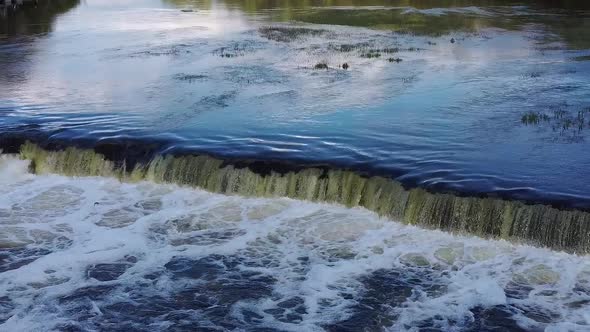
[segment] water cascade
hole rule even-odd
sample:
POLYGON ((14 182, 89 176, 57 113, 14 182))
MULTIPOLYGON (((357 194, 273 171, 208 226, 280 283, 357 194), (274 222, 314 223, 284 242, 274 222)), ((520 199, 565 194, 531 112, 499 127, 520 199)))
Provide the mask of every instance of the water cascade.
POLYGON ((205 155, 185 156, 159 155, 144 163, 137 163, 129 170, 125 162, 115 162, 92 150, 70 147, 60 151, 49 151, 27 141, 20 149, 20 157, 31 161, 31 171, 37 174, 56 173, 71 176, 97 176, 116 177, 125 182, 133 182, 145 180, 160 183, 168 183, 201 188, 211 192, 255 197, 285 197, 316 202, 336 203, 351 207, 361 206, 382 216, 408 224, 462 234, 470 234, 487 238, 503 239, 582 254, 590 252, 590 213, 584 211, 559 209, 546 205, 533 205, 522 202, 495 198, 463 197, 446 193, 432 193, 420 188, 406 189, 398 182, 382 177, 366 177, 347 170, 316 168, 306 168, 286 172, 271 170, 267 172, 256 172, 249 168, 230 164, 223 160, 205 155))

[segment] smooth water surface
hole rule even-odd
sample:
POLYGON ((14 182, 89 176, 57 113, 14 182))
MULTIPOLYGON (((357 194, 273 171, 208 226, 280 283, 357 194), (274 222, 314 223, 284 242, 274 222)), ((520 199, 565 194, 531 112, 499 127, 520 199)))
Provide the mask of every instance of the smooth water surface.
POLYGON ((243 1, 187 1, 157 0, 115 1, 88 0, 83 2, 62 0, 50 9, 31 9, 0 18, 0 127, 3 133, 48 132, 55 139, 135 138, 165 141, 169 148, 234 156, 321 162, 390 176, 410 185, 472 193, 488 193, 541 201, 566 201, 569 206, 590 207, 588 134, 590 125, 590 8, 582 1, 243 1))

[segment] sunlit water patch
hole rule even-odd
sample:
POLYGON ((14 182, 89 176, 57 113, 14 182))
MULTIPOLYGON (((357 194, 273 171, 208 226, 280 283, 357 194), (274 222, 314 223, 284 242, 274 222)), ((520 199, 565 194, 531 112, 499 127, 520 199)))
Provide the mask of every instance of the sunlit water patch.
POLYGON ((419 229, 380 218, 367 210, 281 199, 251 199, 213 194, 193 189, 149 183, 125 184, 112 179, 96 177, 84 178, 27 174, 28 162, 4 155, 0 164, 0 330, 60 330, 75 331, 98 330, 124 330, 143 331, 186 330, 329 331, 388 330, 481 331, 499 329, 523 330, 580 331, 590 328, 590 261, 585 257, 419 229))

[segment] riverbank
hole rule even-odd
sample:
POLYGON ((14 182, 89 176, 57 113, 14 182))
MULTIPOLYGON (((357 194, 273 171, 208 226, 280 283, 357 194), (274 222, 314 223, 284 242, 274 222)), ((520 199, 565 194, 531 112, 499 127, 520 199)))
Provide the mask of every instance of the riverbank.
POLYGON ((39 0, 0 0, 0 9, 10 9, 15 10, 22 6, 36 6, 39 4, 39 0))

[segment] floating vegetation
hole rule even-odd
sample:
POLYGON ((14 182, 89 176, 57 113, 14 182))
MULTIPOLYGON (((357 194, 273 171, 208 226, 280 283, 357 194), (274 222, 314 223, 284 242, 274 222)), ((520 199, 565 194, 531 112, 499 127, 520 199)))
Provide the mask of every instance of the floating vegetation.
POLYGON ((548 112, 527 112, 521 116, 521 123, 525 125, 534 125, 536 126, 550 128, 553 132, 558 134, 557 139, 564 139, 571 142, 575 141, 579 141, 583 138, 582 133, 584 129, 590 129, 590 108, 575 112, 561 108, 548 112))
POLYGON ((195 104, 195 108, 199 110, 205 110, 217 108, 223 108, 228 107, 230 102, 236 97, 237 93, 238 92, 232 91, 221 94, 203 97, 200 101, 195 104))
POLYGON ((174 79, 181 81, 189 82, 190 83, 208 78, 208 76, 207 75, 195 74, 185 74, 181 73, 174 76, 174 79))
POLYGON ((314 67, 314 69, 329 69, 328 64, 324 61, 317 63, 314 67))
POLYGON ((551 118, 547 115, 539 112, 528 112, 523 115, 521 119, 521 122, 526 125, 533 124, 537 124, 542 121, 549 121, 550 119, 551 118))
POLYGON ((533 78, 537 78, 541 77, 542 74, 540 72, 534 71, 536 72, 532 72, 526 75, 528 77, 533 78))
POLYGON ((582 254, 590 252, 590 213, 578 210, 561 210, 545 205, 529 205, 522 202, 492 198, 462 197, 451 194, 432 193, 422 189, 406 189, 398 182, 382 177, 364 177, 352 171, 338 169, 301 167, 292 169, 268 164, 261 165, 244 162, 233 163, 205 155, 195 156, 157 156, 145 162, 127 166, 125 162, 107 160, 104 156, 92 150, 84 150, 71 147, 61 151, 47 151, 27 141, 20 149, 21 158, 31 160, 31 171, 39 174, 56 173, 73 176, 109 176, 132 182, 146 180, 158 183, 171 183, 205 189, 211 192, 256 197, 286 197, 317 202, 337 203, 350 207, 361 206, 382 216, 408 224, 458 233, 467 233, 479 236, 519 241, 582 254))
POLYGON ((370 44, 366 42, 361 42, 363 43, 350 44, 346 44, 336 45, 330 44, 329 47, 330 50, 346 53, 362 49, 370 48, 370 44))
POLYGON ((237 42, 232 43, 228 46, 221 47, 214 50, 212 53, 223 58, 232 58, 236 57, 243 56, 247 53, 253 52, 261 47, 260 43, 252 40, 247 40, 243 41, 237 42))
POLYGON ((521 75, 523 76, 520 76, 524 79, 528 79, 530 78, 534 79, 539 78, 543 75, 542 74, 540 71, 530 71, 532 72, 527 72, 521 75))
POLYGON ((193 46, 185 44, 177 44, 179 45, 167 46, 161 46, 157 48, 151 49, 149 50, 136 52, 129 55, 131 57, 141 57, 162 56, 178 56, 184 54, 190 54, 191 52, 189 48, 193 46))
POLYGON ((375 58, 379 58, 381 57, 381 53, 377 52, 372 52, 370 51, 366 53, 362 53, 360 56, 363 58, 369 58, 367 59, 375 58))
POLYGON ((324 34, 327 30, 319 29, 315 29, 299 27, 275 26, 268 26, 266 27, 262 27, 258 30, 261 36, 267 39, 279 42, 291 42, 299 39, 303 37, 318 36, 324 34))
MULTIPOLYGON (((384 53, 386 54, 397 53, 404 50, 396 47, 395 48, 391 48, 375 49, 371 49, 370 48, 369 53, 384 53)), ((409 48, 408 50, 410 50, 409 48)))
POLYGON ((213 51, 213 54, 217 55, 223 58, 232 58, 245 55, 245 50, 244 48, 240 48, 236 46, 237 47, 230 48, 232 47, 223 47, 213 51))
POLYGON ((227 81, 242 84, 282 84, 290 78, 280 71, 257 64, 255 65, 242 64, 242 65, 227 67, 223 72, 223 79, 227 81))
MULTIPOLYGON (((421 48, 413 47, 406 48, 394 47, 370 47, 369 48, 370 44, 365 42, 364 43, 350 44, 332 45, 334 44, 329 45, 328 48, 335 51, 349 53, 349 52, 358 51, 361 58, 372 59, 378 59, 383 57, 383 55, 390 54, 394 54, 402 52, 414 52, 422 50, 421 48)), ((395 62, 397 63, 402 62, 402 59, 398 57, 391 57, 387 59, 390 62, 395 62)))
POLYGON ((574 61, 590 61, 590 55, 587 55, 583 56, 579 56, 572 58, 574 61))

